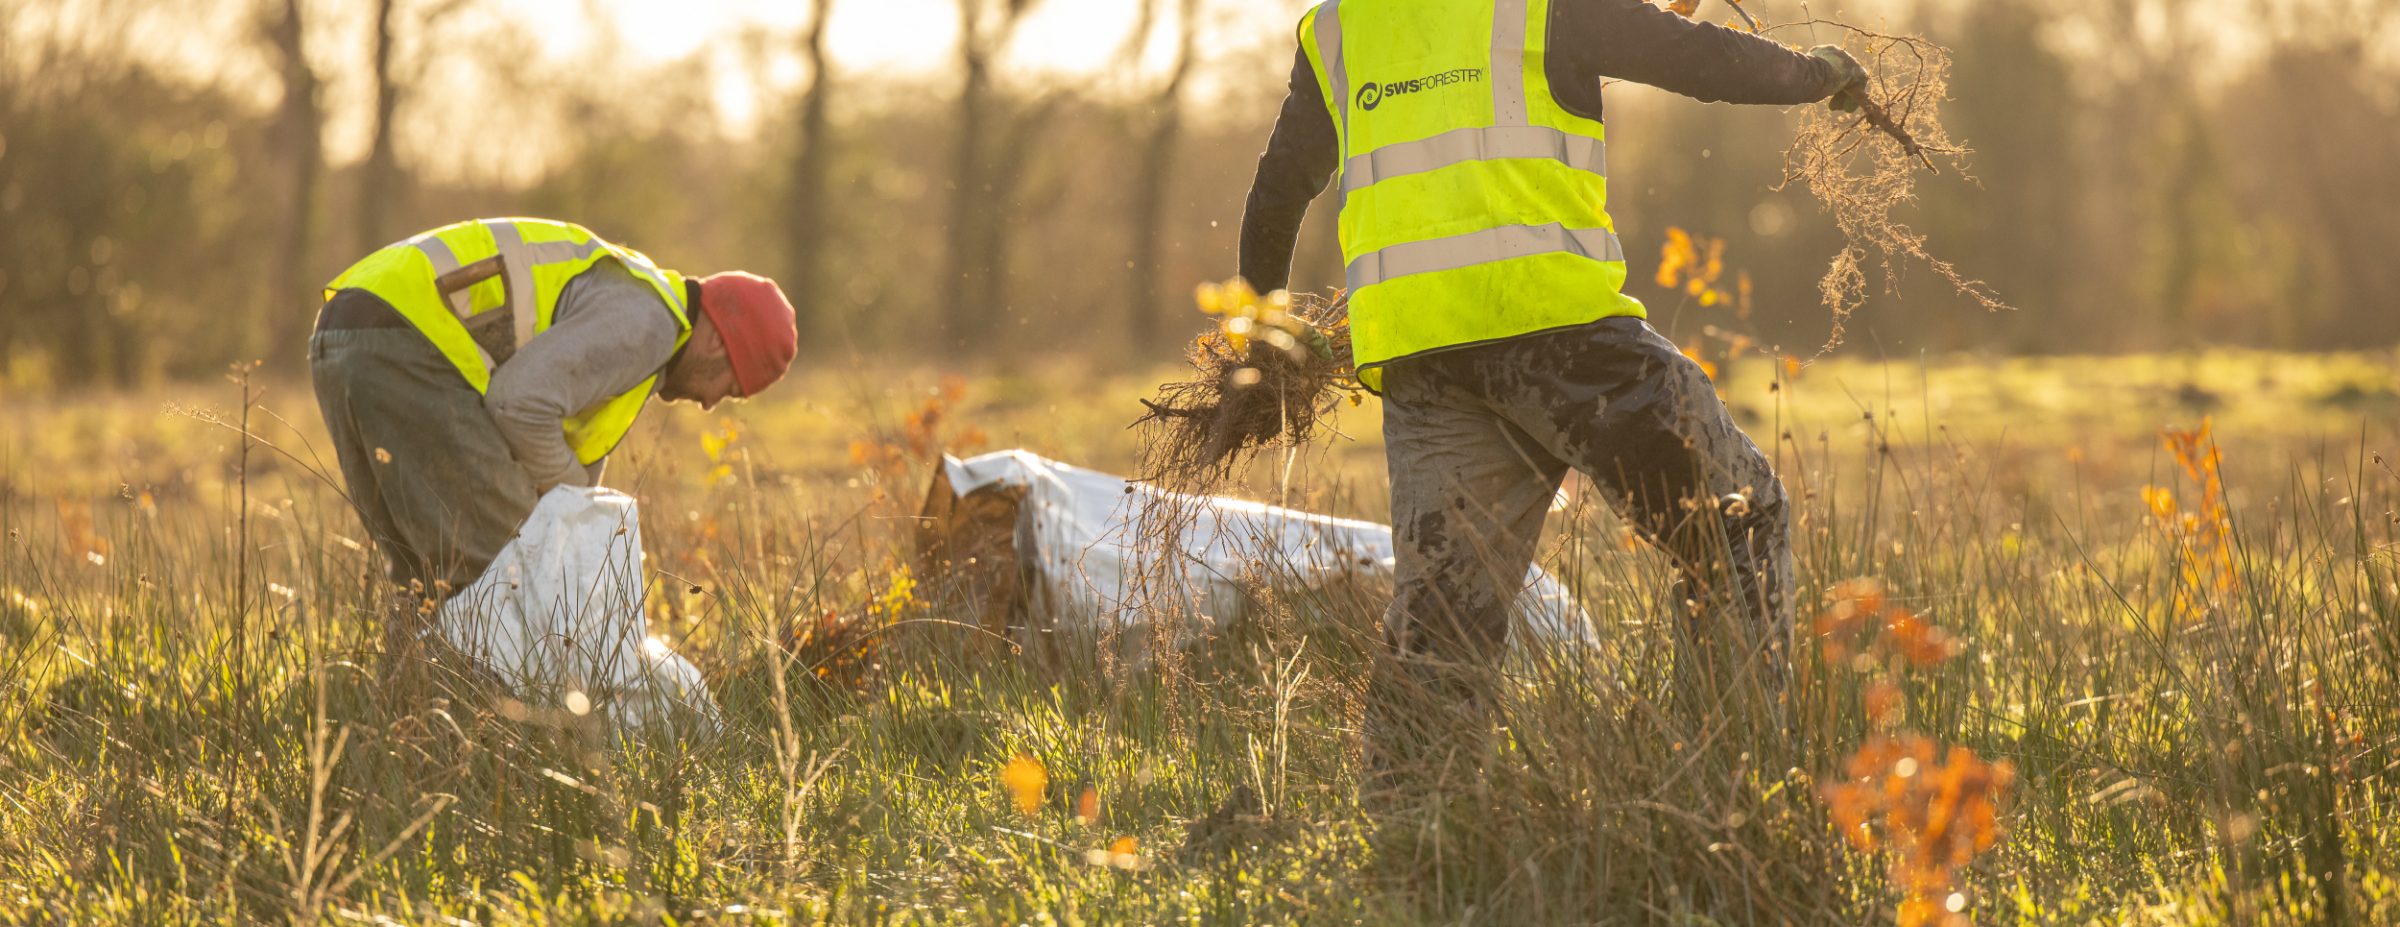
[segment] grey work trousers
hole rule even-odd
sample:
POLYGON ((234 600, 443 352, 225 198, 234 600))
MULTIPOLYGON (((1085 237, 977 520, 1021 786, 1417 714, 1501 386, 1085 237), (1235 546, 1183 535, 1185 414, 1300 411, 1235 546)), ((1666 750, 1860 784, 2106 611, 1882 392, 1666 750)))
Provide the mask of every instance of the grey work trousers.
POLYGON ((1785 493, 1767 458, 1737 427, 1703 371, 1640 319, 1616 319, 1405 359, 1385 368, 1385 430, 1397 551, 1396 590, 1384 626, 1399 673, 1441 679, 1449 670, 1489 668, 1505 650, 1510 602, 1523 586, 1544 520, 1568 467, 1584 473, 1626 523, 1670 557, 1679 577, 1674 592, 1678 692, 1702 700, 1738 678, 1779 694, 1788 670, 1792 572, 1785 493), (1738 655, 1736 665, 1715 664, 1699 650, 1738 655))
POLYGON ((404 328, 319 330, 310 341, 313 386, 351 499, 368 533, 387 558, 391 579, 435 598, 463 588, 482 574, 531 513, 538 499, 530 476, 517 464, 475 390, 420 332, 404 328))

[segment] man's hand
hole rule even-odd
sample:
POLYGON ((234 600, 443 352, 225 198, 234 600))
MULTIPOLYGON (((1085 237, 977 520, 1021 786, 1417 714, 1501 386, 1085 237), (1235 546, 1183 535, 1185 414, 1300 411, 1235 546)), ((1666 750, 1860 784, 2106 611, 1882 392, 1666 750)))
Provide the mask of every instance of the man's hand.
POLYGON ((1839 112, 1849 112, 1859 109, 1864 100, 1869 77, 1864 67, 1842 48, 1831 45, 1821 45, 1809 50, 1809 56, 1825 61, 1833 68, 1836 80, 1834 92, 1829 97, 1829 108, 1839 112))

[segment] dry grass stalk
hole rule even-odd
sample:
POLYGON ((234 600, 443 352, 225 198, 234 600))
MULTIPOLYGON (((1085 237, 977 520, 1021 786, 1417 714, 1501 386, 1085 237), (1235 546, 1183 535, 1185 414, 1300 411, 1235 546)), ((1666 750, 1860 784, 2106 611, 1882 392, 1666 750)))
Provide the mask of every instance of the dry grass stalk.
POLYGON ((1797 180, 1832 214, 1847 243, 1820 282, 1821 298, 1834 315, 1834 326, 1819 355, 1843 343, 1847 320, 1868 296, 1867 265, 1871 259, 1880 269, 1886 293, 1895 293, 1905 265, 1916 264, 1929 269, 1962 295, 1991 311, 2011 309, 1986 282, 1965 277, 1953 264, 1929 253, 1924 235, 1896 218, 1894 213, 1915 200, 1919 167, 1936 172, 1942 162, 1961 170, 1967 150, 1952 143, 1938 118, 1938 107, 1946 98, 1951 57, 1947 49, 1917 36, 1880 34, 1837 22, 1813 20, 1770 27, 1766 31, 1821 25, 1847 30, 1849 50, 1864 63, 1872 78, 1863 105, 1855 115, 1817 106, 1804 110, 1802 125, 1786 154, 1784 187, 1797 180))

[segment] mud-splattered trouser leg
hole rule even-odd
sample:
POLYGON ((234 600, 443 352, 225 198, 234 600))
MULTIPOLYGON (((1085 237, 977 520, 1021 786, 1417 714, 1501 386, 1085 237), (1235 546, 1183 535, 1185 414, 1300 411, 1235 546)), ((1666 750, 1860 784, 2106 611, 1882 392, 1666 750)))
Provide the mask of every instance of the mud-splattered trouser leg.
POLYGON ((1639 319, 1611 319, 1585 326, 1420 357, 1391 365, 1385 372, 1386 431, 1397 547, 1397 587, 1385 625, 1395 659, 1377 686, 1382 709, 1370 708, 1369 740, 1388 739, 1422 725, 1423 706, 1385 693, 1445 693, 1472 702, 1471 670, 1494 665, 1506 645, 1510 599, 1522 588, 1545 513, 1567 467, 1587 474, 1623 520, 1672 559, 1677 571, 1677 698, 1711 706, 1737 690, 1779 698, 1787 673, 1791 572, 1785 495, 1767 459, 1736 425, 1698 367, 1639 319))

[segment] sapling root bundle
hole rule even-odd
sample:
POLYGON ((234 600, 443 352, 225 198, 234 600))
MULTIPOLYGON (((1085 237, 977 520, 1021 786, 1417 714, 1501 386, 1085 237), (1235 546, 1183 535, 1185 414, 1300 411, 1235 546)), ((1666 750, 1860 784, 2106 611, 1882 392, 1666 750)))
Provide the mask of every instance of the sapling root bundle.
POLYGON ((1134 424, 1157 429, 1147 442, 1142 463, 1144 479, 1179 492, 1208 492, 1266 447, 1304 445, 1326 431, 1335 408, 1361 391, 1352 369, 1346 299, 1276 293, 1261 298, 1239 283, 1202 286, 1198 295, 1201 308, 1220 321, 1194 339, 1185 352, 1194 372, 1190 377, 1161 385, 1155 398, 1142 400, 1147 412, 1134 424))
POLYGON ((1938 108, 1947 98, 1950 52, 1919 36, 1880 34, 1833 21, 1814 20, 1767 27, 1764 34, 1819 25, 1842 30, 1844 47, 1864 65, 1871 77, 1861 106, 1851 113, 1820 106, 1805 108, 1797 135, 1786 152, 1783 188, 1798 182, 1829 211, 1846 242, 1819 283, 1821 299, 1834 316, 1830 335, 1820 354, 1843 342, 1847 321, 1869 295, 1868 268, 1878 271, 1886 293, 1895 292, 1908 265, 1927 268, 1959 293, 1988 310, 2010 309, 1986 283, 1969 277, 1928 250, 1926 238, 1895 215, 1914 200, 1920 171, 1938 172, 1944 164, 1961 171, 1967 150, 1952 143, 1939 120, 1938 108))

